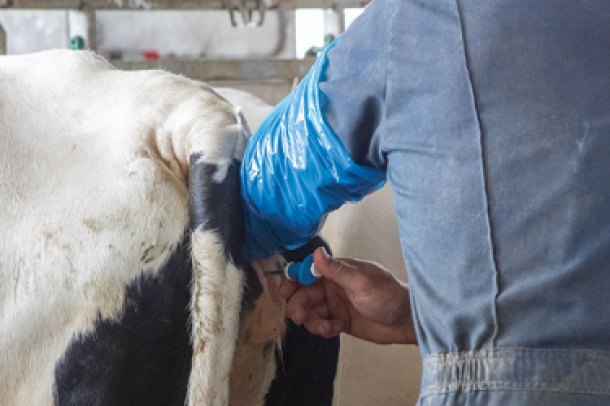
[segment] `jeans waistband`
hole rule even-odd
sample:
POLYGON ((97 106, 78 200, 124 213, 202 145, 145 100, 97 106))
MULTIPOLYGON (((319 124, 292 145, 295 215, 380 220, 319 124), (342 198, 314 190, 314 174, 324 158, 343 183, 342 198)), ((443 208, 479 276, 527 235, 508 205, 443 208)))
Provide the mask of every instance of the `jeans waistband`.
POLYGON ((423 359, 422 397, 459 391, 463 392, 489 390, 531 390, 596 394, 610 394, 610 352, 584 349, 552 349, 510 348, 501 349, 429 355, 423 359))

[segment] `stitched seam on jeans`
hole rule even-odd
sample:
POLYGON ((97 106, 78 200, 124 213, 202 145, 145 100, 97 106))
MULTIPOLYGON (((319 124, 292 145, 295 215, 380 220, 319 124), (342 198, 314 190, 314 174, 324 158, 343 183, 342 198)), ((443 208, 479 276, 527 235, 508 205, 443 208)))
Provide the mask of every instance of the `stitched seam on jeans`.
POLYGON ((460 0, 455 0, 456 11, 461 35, 462 48, 464 59, 464 64, 467 74, 471 98, 475 114, 475 118, 479 134, 479 146, 481 154, 482 176, 483 179, 489 242, 494 275, 494 291, 493 307, 492 311, 494 323, 494 328, 491 339, 491 347, 495 347, 499 330, 498 305, 498 299, 500 291, 499 268, 494 230, 490 200, 489 184, 485 141, 484 134, 480 118, 480 114, 477 97, 473 81, 472 73, 468 56, 468 47, 466 41, 466 36, 462 11, 460 4, 460 0))

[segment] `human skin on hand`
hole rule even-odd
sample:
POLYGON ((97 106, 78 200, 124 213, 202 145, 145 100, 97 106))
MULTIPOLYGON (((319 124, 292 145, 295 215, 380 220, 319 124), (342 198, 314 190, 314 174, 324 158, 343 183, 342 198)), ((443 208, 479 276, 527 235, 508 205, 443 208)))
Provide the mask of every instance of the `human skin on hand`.
POLYGON ((303 325, 312 333, 328 339, 343 332, 365 340, 380 344, 398 343, 403 344, 417 344, 410 308, 408 286, 398 280, 388 271, 376 263, 352 259, 336 259, 329 256, 323 248, 318 248, 314 254, 315 269, 323 276, 312 286, 301 286, 294 281, 284 280, 280 288, 280 294, 288 300, 286 307, 286 314, 296 325, 303 325))

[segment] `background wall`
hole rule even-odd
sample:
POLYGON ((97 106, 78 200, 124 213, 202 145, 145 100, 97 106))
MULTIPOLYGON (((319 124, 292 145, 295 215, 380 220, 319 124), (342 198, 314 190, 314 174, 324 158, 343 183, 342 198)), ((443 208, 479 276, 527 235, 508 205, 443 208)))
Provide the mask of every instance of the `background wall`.
POLYGON ((47 11, 49 12, 1 10, 0 13, 0 24, 2 24, 7 34, 7 53, 12 54, 32 52, 41 50, 57 48, 66 48, 68 43, 66 23, 66 12, 62 11, 47 11))
MULTIPOLYGON (((162 56, 231 58, 252 57, 274 57, 291 58, 295 56, 295 43, 294 12, 267 12, 264 25, 260 27, 231 27, 228 13, 224 11, 187 12, 173 11, 98 11, 97 16, 97 42, 99 52, 104 55, 120 52, 126 57, 132 59, 138 59, 142 51, 151 50, 159 52, 162 56)), ((54 48, 66 48, 70 37, 78 31, 77 14, 65 11, 38 11, 0 10, 0 22, 8 33, 8 54, 19 54, 54 48)))

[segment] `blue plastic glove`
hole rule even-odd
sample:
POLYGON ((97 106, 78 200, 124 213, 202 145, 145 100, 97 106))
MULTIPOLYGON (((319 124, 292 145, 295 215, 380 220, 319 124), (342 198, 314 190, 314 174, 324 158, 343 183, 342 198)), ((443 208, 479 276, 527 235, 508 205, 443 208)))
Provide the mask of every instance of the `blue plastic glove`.
POLYGON ((335 45, 331 44, 319 57, 300 85, 273 110, 249 141, 241 167, 241 191, 245 206, 246 240, 244 254, 247 259, 267 257, 279 251, 296 249, 303 245, 316 234, 326 213, 336 209, 347 201, 357 201, 385 184, 385 170, 367 167, 354 163, 344 146, 325 120, 324 113, 327 102, 326 97, 319 89, 319 83, 325 80, 328 61, 327 54, 335 45))

